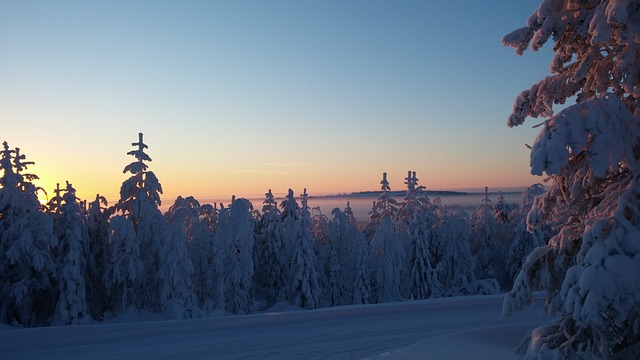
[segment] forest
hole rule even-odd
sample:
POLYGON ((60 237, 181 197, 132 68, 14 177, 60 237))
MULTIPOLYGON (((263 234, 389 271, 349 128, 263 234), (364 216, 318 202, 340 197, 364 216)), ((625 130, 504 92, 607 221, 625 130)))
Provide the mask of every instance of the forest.
POLYGON ((178 197, 164 214, 159 209, 162 186, 147 164, 151 161, 141 132, 129 154, 135 159, 123 169, 131 176, 122 183, 119 200, 112 206, 98 194, 93 202, 77 199, 72 183, 55 189, 47 204, 38 202, 38 189, 32 182, 37 176, 26 172, 30 163, 18 148, 11 149, 5 141, 0 164, 4 173, 0 181, 0 321, 16 326, 38 326, 76 324, 97 321, 131 311, 162 312, 167 319, 199 318, 220 312, 242 314, 265 310, 281 301, 305 309, 353 304, 378 303, 472 294, 492 294, 509 289, 527 254, 552 236, 550 231, 526 232, 526 217, 536 195, 545 190, 539 183, 525 190, 520 204, 507 204, 501 196, 493 206, 488 198, 471 214, 441 206, 438 197, 428 198, 414 172, 408 171, 404 200, 399 202, 389 196, 391 189, 384 173, 378 199, 374 202, 368 223, 359 230, 348 202, 344 209, 334 208, 329 216, 309 207, 306 189, 296 198, 292 189, 279 205, 269 189, 260 210, 244 198, 233 198, 229 206, 202 204, 192 197, 178 197))
POLYGON ((503 37, 502 44, 514 48, 517 55, 552 46, 551 73, 517 95, 507 125, 514 128, 534 119, 540 132, 530 148, 530 173, 546 176, 547 186, 534 185, 526 189, 519 204, 486 201, 470 214, 442 207, 437 196, 428 199, 414 172, 407 173, 405 197, 399 202, 389 196, 390 186, 383 173, 379 196, 371 210, 369 222, 361 229, 356 226, 350 206, 331 210, 331 217, 309 208, 306 189, 296 197, 292 189, 279 205, 269 190, 259 211, 247 199, 233 199, 228 207, 200 204, 192 197, 178 198, 164 215, 159 211, 161 188, 159 180, 148 168, 149 156, 141 133, 129 154, 135 159, 123 169, 131 176, 123 182, 118 201, 110 207, 100 195, 91 203, 80 202, 71 183, 57 189, 46 207, 39 204, 34 174, 29 174, 25 155, 5 142, 0 161, 3 174, 0 180, 0 321, 16 326, 42 326, 97 321, 132 311, 162 313, 170 319, 195 318, 217 313, 249 314, 282 302, 305 309, 352 304, 377 303, 505 291, 502 312, 506 317, 533 303, 533 292, 545 290, 544 308, 554 319, 532 330, 521 346, 526 359, 640 359, 640 179, 640 0, 543 0, 524 25, 503 37))

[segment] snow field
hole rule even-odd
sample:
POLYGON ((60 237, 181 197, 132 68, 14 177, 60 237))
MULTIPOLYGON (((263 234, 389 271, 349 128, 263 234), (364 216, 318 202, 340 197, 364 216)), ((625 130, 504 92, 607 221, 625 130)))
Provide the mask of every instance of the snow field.
MULTIPOLYGON (((239 316, 234 315, 195 320, 155 321, 15 329, 8 327, 0 327, 0 353, 7 359, 173 359, 177 358, 200 359, 446 359, 507 359, 516 358, 514 351, 529 330, 550 319, 541 313, 541 301, 536 301, 533 306, 506 319, 501 317, 502 295, 443 298, 383 304, 345 306, 312 310, 302 310, 276 306, 265 313, 239 316)), ((114 320, 119 321, 136 320, 133 313, 114 320)))

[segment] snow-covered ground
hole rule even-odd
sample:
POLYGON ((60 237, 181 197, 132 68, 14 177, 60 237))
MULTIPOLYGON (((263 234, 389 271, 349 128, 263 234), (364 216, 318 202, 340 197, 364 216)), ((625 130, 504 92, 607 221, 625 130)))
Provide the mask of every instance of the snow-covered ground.
POLYGON ((0 328, 0 356, 4 359, 159 359, 165 358, 208 359, 507 359, 517 358, 513 351, 530 329, 550 319, 541 313, 542 300, 524 311, 506 319, 500 316, 503 295, 446 298, 386 304, 347 306, 306 311, 277 306, 265 313, 242 316, 232 315, 197 320, 108 323, 59 327, 16 329, 5 326, 0 328))

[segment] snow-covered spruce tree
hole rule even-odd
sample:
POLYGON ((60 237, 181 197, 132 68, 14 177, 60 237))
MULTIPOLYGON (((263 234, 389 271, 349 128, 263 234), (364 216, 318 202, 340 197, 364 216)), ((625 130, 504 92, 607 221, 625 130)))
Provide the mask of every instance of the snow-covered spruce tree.
POLYGON ((256 227, 256 241, 258 252, 257 261, 255 265, 255 286, 257 294, 265 299, 265 307, 270 307, 278 301, 285 300, 287 289, 287 278, 288 266, 283 251, 283 235, 282 230, 281 215, 274 197, 270 188, 263 202, 262 215, 259 223, 256 227))
POLYGON ((493 207, 495 220, 500 223, 507 224, 511 222, 510 214, 516 209, 516 204, 507 203, 501 191, 498 191, 498 198, 496 202, 493 207))
POLYGON ((119 215, 111 218, 109 226, 110 258, 111 260, 106 269, 104 277, 104 283, 110 298, 111 307, 115 313, 128 309, 137 310, 141 308, 142 285, 144 273, 144 265, 141 259, 141 247, 132 224, 126 217, 119 215))
POLYGON ((323 252, 318 253, 317 258, 319 266, 318 267, 323 279, 319 281, 323 290, 322 302, 323 306, 337 306, 342 305, 343 299, 346 295, 345 283, 343 283, 344 271, 340 262, 339 255, 339 244, 341 235, 340 230, 340 224, 346 218, 339 208, 335 208, 331 211, 334 217, 327 227, 326 240, 326 244, 320 244, 325 248, 323 252))
MULTIPOLYGON (((346 292, 342 280, 342 269, 339 263, 337 250, 333 246, 329 246, 329 250, 327 254, 327 258, 321 260, 320 264, 324 264, 324 271, 319 271, 319 278, 321 273, 324 273, 324 281, 320 280, 319 281, 323 290, 321 302, 322 306, 329 306, 329 307, 342 305, 343 299, 346 292)), ((323 269, 320 265, 319 268, 323 269)))
POLYGON ((505 251, 500 239, 500 230, 498 222, 494 216, 494 212, 488 196, 488 188, 485 186, 485 192, 482 199, 483 204, 477 207, 471 215, 471 224, 472 236, 470 246, 471 252, 474 257, 475 269, 475 274, 478 279, 494 279, 499 282, 507 276, 503 270, 506 266, 504 261, 505 251))
MULTIPOLYGON (((216 283, 215 279, 221 275, 222 258, 221 254, 217 254, 214 244, 215 230, 217 226, 217 209, 207 204, 202 205, 194 198, 190 196, 186 198, 178 196, 165 215, 169 227, 177 225, 186 236, 187 253, 194 270, 192 284, 192 288, 198 299, 200 309, 205 315, 216 309, 216 302, 218 298, 216 283)), ((180 236, 177 233, 173 235, 180 236)))
POLYGON ((57 183, 55 188, 53 192, 53 197, 47 202, 46 206, 46 210, 49 215, 55 220, 56 216, 60 213, 63 200, 62 194, 64 191, 64 189, 61 189, 59 183, 57 183))
POLYGON ((296 241, 297 237, 300 213, 300 207, 296 199, 292 189, 288 189, 288 192, 284 200, 280 204, 281 209, 282 207, 281 217, 283 236, 283 253, 286 259, 291 259, 294 245, 296 241))
POLYGON ((160 311, 159 280, 157 276, 160 266, 160 254, 164 245, 166 234, 166 226, 162 214, 158 208, 161 204, 160 196, 162 188, 157 178, 153 172, 147 170, 148 166, 145 162, 152 159, 143 151, 149 147, 143 142, 143 134, 139 132, 139 141, 131 144, 136 148, 126 154, 133 156, 136 160, 125 167, 123 172, 133 174, 130 178, 124 181, 120 190, 120 199, 115 206, 126 218, 132 222, 136 235, 140 244, 140 254, 144 271, 141 280, 140 306, 155 311, 160 311))
POLYGON ((398 203, 387 194, 391 190, 387 177, 387 173, 383 173, 383 177, 381 181, 381 193, 379 197, 374 203, 370 215, 370 219, 363 231, 366 243, 369 244, 369 255, 367 259, 370 295, 370 303, 397 301, 401 299, 400 288, 400 274, 404 258, 404 251, 395 227, 393 220, 396 216, 398 209, 398 203))
POLYGON ((526 257, 537 247, 545 245, 550 237, 551 231, 548 227, 538 227, 529 232, 527 229, 526 218, 533 205, 535 198, 545 192, 544 187, 540 184, 535 184, 530 186, 523 191, 521 199, 517 208, 510 213, 511 221, 516 224, 513 230, 513 236, 509 248, 506 265, 510 280, 515 278, 525 261, 526 257))
MULTIPOLYGON (((327 216, 323 214, 320 207, 310 208, 311 227, 310 229, 313 240, 313 249, 315 256, 315 261, 317 273, 317 280, 320 288, 324 290, 330 288, 330 280, 335 285, 336 281, 330 279, 332 273, 331 268, 331 264, 332 247, 329 238, 329 221, 327 216)), ((317 307, 331 306, 331 292, 327 290, 321 293, 317 307)), ((337 257, 335 255, 333 268, 335 271, 337 264, 337 257)), ((333 272, 334 277, 338 272, 333 272)))
POLYGON ((435 227, 437 218, 429 199, 423 194, 424 186, 418 186, 418 179, 415 172, 409 171, 405 183, 407 187, 406 196, 398 211, 398 219, 404 244, 407 250, 407 268, 402 283, 408 284, 408 298, 415 299, 424 299, 442 295, 442 286, 432 265, 433 261, 432 250, 432 240, 435 234, 435 227))
MULTIPOLYGON (((217 226, 217 230, 214 234, 214 265, 211 270, 206 279, 212 282, 213 304, 213 308, 221 312, 225 310, 226 304, 226 292, 225 285, 226 277, 225 273, 228 266, 228 257, 227 253, 229 248, 228 240, 232 238, 232 229, 229 225, 230 208, 225 208, 223 203, 220 203, 220 209, 216 209, 217 226)), ((234 195, 232 201, 236 200, 234 195)))
POLYGON ((59 242, 56 252, 58 256, 58 272, 57 281, 59 296, 53 319, 53 325, 63 325, 83 323, 90 321, 89 309, 87 301, 86 282, 87 263, 86 257, 89 239, 88 230, 82 209, 76 196, 76 191, 67 180, 62 202, 58 209, 58 215, 54 223, 55 232, 59 242))
POLYGON ((361 304, 368 304, 370 301, 371 292, 370 281, 367 264, 369 249, 363 232, 358 232, 356 240, 355 257, 355 269, 353 289, 353 298, 351 303, 356 305, 361 304))
POLYGON ((100 319, 110 306, 104 281, 104 275, 108 266, 110 257, 109 230, 109 218, 113 212, 113 208, 109 208, 106 198, 97 194, 95 200, 89 204, 87 215, 88 247, 86 285, 87 299, 89 307, 89 312, 92 318, 96 319, 100 319))
POLYGON ((161 256, 161 264, 158 274, 158 278, 160 285, 160 296, 161 306, 167 319, 187 319, 201 316, 198 304, 198 299, 193 289, 193 284, 194 268, 187 252, 187 236, 179 222, 174 222, 168 226, 168 232, 161 256))
POLYGON ((317 243, 324 245, 329 244, 329 230, 330 222, 327 216, 323 214, 320 207, 318 206, 311 209, 311 218, 312 222, 311 231, 317 243))
MULTIPOLYGON (((335 271, 339 268, 337 252, 332 252, 333 248, 329 238, 329 221, 327 216, 323 214, 319 206, 311 209, 311 233, 314 240, 314 250, 316 261, 316 266, 318 277, 318 282, 321 289, 327 289, 331 286, 337 284, 335 278, 331 278, 342 272, 340 271, 335 271), (331 263, 333 259, 333 266, 331 263)), ((335 302, 331 300, 332 291, 322 291, 318 307, 332 306, 335 302)), ((334 301, 337 298, 333 297, 334 301)))
POLYGON ((637 277, 640 272, 640 111, 640 59, 638 55, 640 32, 640 1, 566 1, 544 1, 523 27, 504 37, 503 44, 514 47, 519 55, 529 46, 536 51, 553 37, 555 56, 551 64, 552 74, 520 94, 515 101, 514 110, 508 121, 509 126, 521 125, 527 116, 547 118, 531 150, 531 173, 539 175, 546 173, 553 180, 548 191, 536 199, 527 221, 530 230, 549 225, 557 232, 546 245, 536 249, 529 255, 518 276, 512 291, 505 296, 503 314, 508 315, 531 302, 533 289, 547 289, 547 311, 560 313, 558 319, 533 331, 527 354, 528 358, 613 358, 628 359, 640 357, 640 282, 637 277), (563 103, 574 95, 576 103, 554 115, 552 105, 563 103))
POLYGON ((24 326, 32 326, 45 325, 54 311, 55 299, 53 299, 53 281, 55 277, 55 264, 49 250, 58 244, 53 231, 53 223, 50 217, 41 211, 36 188, 31 181, 37 179, 36 175, 22 173, 32 162, 25 161, 25 156, 21 154, 18 148, 12 151, 4 141, 0 159, 0 168, 4 172, 0 180, 0 321, 10 324, 24 326))
POLYGON ((507 203, 501 191, 498 191, 498 198, 496 202, 493 206, 494 217, 496 221, 497 233, 496 241, 499 246, 501 254, 499 264, 500 268, 498 280, 502 289, 508 289, 512 288, 514 276, 509 270, 508 259, 508 255, 512 245, 518 222, 513 216, 515 215, 518 205, 511 203, 507 203))
POLYGON ((471 254, 469 243, 471 238, 471 229, 469 223, 469 217, 465 212, 458 210, 449 212, 444 209, 441 221, 438 228, 437 235, 432 242, 434 255, 437 260, 436 270, 445 295, 450 296, 474 294, 474 284, 475 280, 474 267, 474 260, 471 254))
POLYGON ((222 298, 219 278, 222 278, 224 262, 224 250, 220 244, 216 243, 216 234, 218 227, 218 214, 217 204, 212 205, 208 204, 200 205, 199 220, 205 234, 196 236, 190 245, 189 249, 191 256, 192 262, 196 271, 195 278, 195 290, 201 304, 200 307, 205 316, 214 310, 223 308, 222 302, 217 301, 222 298), (205 254, 195 254, 198 248, 203 249, 205 254), (200 242, 201 246, 195 244, 200 242))
POLYGON ((389 196, 387 192, 391 191, 387 177, 387 173, 383 172, 383 177, 380 183, 381 185, 381 193, 378 199, 373 202, 372 210, 370 212, 370 217, 369 221, 363 230, 367 242, 370 243, 379 225, 384 217, 388 216, 393 219, 396 215, 398 209, 398 205, 397 201, 389 196))
POLYGON ((296 223, 296 235, 291 260, 291 273, 292 275, 290 293, 290 298, 293 305, 307 309, 313 309, 319 307, 319 298, 321 289, 318 280, 318 275, 316 267, 316 257, 314 251, 314 239, 311 232, 312 221, 307 201, 308 196, 305 188, 301 198, 300 216, 296 223))
POLYGON ((337 208, 332 209, 333 218, 328 227, 328 236, 330 247, 330 254, 329 269, 331 289, 327 291, 332 295, 331 306, 351 304, 353 295, 353 286, 355 281, 356 265, 356 256, 355 252, 359 233, 349 204, 348 202, 344 212, 337 208))
POLYGON ((242 198, 238 199, 234 198, 228 210, 228 214, 221 217, 219 240, 225 249, 223 286, 226 310, 233 313, 247 314, 253 311, 253 296, 252 292, 254 268, 252 252, 254 245, 254 226, 250 210, 252 206, 248 200, 242 198))
POLYGON ((396 232, 394 223, 390 216, 384 215, 378 226, 371 242, 371 250, 369 263, 371 278, 371 293, 372 303, 396 302, 402 300, 400 288, 401 282, 401 270, 404 263, 405 253, 400 238, 396 232))

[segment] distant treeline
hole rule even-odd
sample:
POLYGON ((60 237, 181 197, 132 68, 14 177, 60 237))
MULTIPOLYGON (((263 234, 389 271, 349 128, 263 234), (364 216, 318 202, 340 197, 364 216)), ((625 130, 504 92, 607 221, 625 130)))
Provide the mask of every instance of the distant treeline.
MULTIPOLYGON (((369 197, 367 196, 378 197, 380 194, 380 189, 375 191, 364 191, 347 193, 337 194, 322 196, 308 196, 311 198, 334 197, 369 197)), ((462 196, 471 194, 472 193, 466 192, 443 190, 425 190, 421 193, 427 197, 440 196, 462 196)), ((406 189, 401 191, 388 191, 386 195, 393 197, 401 197, 406 195, 406 189)))

